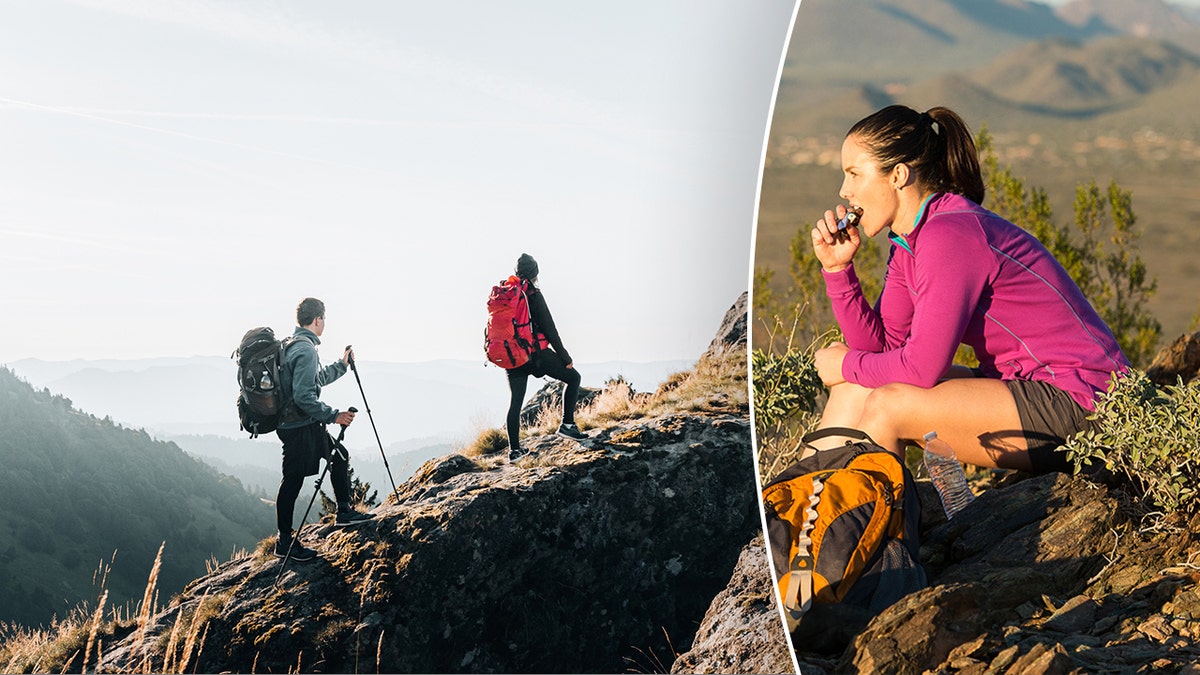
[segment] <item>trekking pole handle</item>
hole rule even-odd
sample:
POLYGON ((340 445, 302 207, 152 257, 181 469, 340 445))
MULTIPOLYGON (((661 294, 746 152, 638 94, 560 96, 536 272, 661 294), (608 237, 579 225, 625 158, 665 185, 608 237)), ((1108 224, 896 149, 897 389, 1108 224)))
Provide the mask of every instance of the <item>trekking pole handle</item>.
MULTIPOLYGON (((338 437, 338 441, 342 440, 346 431, 348 424, 340 424, 341 430, 338 437)), ((356 414, 359 410, 355 407, 351 406, 345 411, 354 414, 356 414)))
POLYGON ((348 364, 351 369, 355 369, 355 361, 352 352, 352 345, 347 345, 344 351, 349 352, 348 359, 348 364))

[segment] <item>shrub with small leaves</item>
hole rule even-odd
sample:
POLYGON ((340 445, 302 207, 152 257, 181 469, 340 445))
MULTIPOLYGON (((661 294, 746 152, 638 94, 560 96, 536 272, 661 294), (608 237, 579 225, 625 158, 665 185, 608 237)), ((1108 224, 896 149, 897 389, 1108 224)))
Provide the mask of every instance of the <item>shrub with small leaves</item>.
POLYGON ((814 344, 805 349, 799 349, 789 342, 784 349, 754 349, 751 356, 753 379, 755 422, 760 431, 773 427, 799 411, 812 412, 817 409, 819 399, 827 392, 817 372, 813 358, 814 344))
POLYGON ((782 340, 783 323, 776 317, 774 326, 767 329, 769 349, 755 349, 751 354, 757 451, 760 474, 765 482, 794 461, 796 445, 802 435, 816 424, 827 392, 816 370, 813 354, 818 346, 825 343, 834 333, 827 333, 814 340, 805 348, 798 347, 796 341, 797 327, 801 324, 798 312, 786 340, 782 340))
POLYGON ((812 355, 795 349, 779 354, 758 349, 752 352, 752 371, 754 375, 754 407, 757 427, 765 429, 772 427, 799 411, 813 411, 817 406, 817 401, 825 392, 813 362, 812 355))
POLYGON ((1083 432, 1068 440, 1064 447, 1077 472, 1097 461, 1118 475, 1128 478, 1148 504, 1164 512, 1181 511, 1190 514, 1200 512, 1198 489, 1200 482, 1200 380, 1159 388, 1143 372, 1134 368, 1126 376, 1116 379, 1099 399, 1095 416, 1099 429, 1083 432))

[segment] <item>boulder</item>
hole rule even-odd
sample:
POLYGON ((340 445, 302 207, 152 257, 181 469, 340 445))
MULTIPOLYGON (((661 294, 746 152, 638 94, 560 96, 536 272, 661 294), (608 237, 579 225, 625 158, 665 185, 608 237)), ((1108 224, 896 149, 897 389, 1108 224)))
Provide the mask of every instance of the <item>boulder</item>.
POLYGON ((1174 385, 1181 379, 1185 384, 1200 375, 1200 330, 1190 335, 1182 335, 1158 353, 1146 371, 1148 378, 1158 385, 1174 385))
POLYGON ((716 334, 705 353, 707 355, 713 354, 720 350, 746 348, 747 342, 748 293, 743 292, 724 316, 716 334))
POLYGON ((782 621, 778 611, 764 539, 761 534, 743 549, 729 584, 713 601, 700 625, 691 649, 677 658, 671 668, 672 673, 786 673, 795 671, 782 621))

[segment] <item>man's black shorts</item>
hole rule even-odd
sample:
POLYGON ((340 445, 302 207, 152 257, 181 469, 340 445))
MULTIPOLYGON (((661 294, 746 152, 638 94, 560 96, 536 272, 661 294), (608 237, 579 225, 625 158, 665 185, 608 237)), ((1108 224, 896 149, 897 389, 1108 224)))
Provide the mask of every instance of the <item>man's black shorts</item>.
POLYGON ((311 476, 320 472, 320 460, 327 457, 330 451, 329 436, 323 424, 314 423, 297 428, 277 429, 277 435, 283 443, 282 472, 284 476, 311 476))

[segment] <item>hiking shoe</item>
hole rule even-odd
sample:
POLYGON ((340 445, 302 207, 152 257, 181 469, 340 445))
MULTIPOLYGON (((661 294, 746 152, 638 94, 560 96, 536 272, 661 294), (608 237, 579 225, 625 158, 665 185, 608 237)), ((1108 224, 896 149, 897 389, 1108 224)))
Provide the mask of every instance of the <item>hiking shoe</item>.
POLYGON ((306 547, 297 540, 293 545, 290 541, 280 539, 276 544, 274 554, 278 558, 290 558, 291 560, 303 562, 311 560, 318 556, 316 551, 306 547), (288 549, 290 544, 290 555, 288 549))
POLYGON ((519 447, 510 449, 509 456, 510 461, 515 461, 529 454, 529 450, 525 448, 519 447))
POLYGON ((344 510, 338 510, 334 525, 337 527, 344 527, 357 524, 373 518, 373 514, 361 512, 354 509, 348 509, 344 510))
POLYGON ((575 440, 579 440, 587 438, 586 434, 580 431, 576 425, 572 423, 570 424, 565 423, 560 425, 557 431, 557 435, 575 440))

